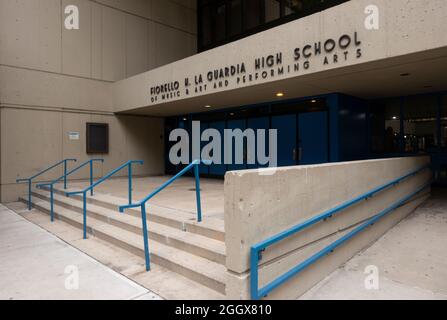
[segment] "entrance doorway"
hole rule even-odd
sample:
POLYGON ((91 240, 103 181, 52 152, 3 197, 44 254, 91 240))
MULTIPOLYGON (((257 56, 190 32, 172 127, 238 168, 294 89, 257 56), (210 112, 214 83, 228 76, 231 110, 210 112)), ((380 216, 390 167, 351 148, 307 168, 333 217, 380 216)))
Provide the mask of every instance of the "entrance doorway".
POLYGON ((324 163, 329 161, 328 134, 328 117, 327 112, 314 112, 310 113, 298 114, 299 122, 299 153, 298 160, 300 165, 324 163))
POLYGON ((272 116, 272 129, 278 129, 278 166, 287 166, 324 163, 329 161, 328 128, 328 111, 322 111, 318 112, 310 112, 288 115, 272 116))

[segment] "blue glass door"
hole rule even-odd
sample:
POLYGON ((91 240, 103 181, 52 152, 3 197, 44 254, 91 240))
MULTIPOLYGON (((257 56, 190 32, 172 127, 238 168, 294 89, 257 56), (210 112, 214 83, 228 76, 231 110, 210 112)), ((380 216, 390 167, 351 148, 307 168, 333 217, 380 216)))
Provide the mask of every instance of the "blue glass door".
POLYGON ((209 124, 209 128, 212 128, 218 130, 220 134, 221 140, 221 155, 220 164, 213 163, 209 168, 209 174, 214 175, 221 176, 225 175, 226 171, 226 166, 224 163, 224 138, 225 121, 217 121, 215 122, 210 122, 209 124))
POLYGON ((268 130, 270 129, 270 124, 269 117, 261 117, 257 118, 249 118, 247 121, 247 128, 249 129, 253 129, 255 133, 256 139, 256 145, 251 148, 247 145, 247 155, 250 151, 250 149, 254 150, 255 154, 251 155, 256 159, 256 163, 254 164, 247 164, 247 169, 252 169, 262 167, 267 167, 268 165, 269 164, 263 165, 262 165, 258 163, 257 151, 258 140, 257 142, 257 130, 266 130, 265 133, 265 139, 266 137, 265 146, 265 154, 268 154, 269 150, 268 138, 269 138, 268 130))
POLYGON ((328 116, 327 112, 314 112, 310 113, 303 113, 298 115, 299 123, 298 125, 299 129, 299 148, 298 152, 299 164, 303 165, 312 164, 325 163, 329 161, 328 152, 328 116))
POLYGON ((278 166, 292 166, 297 164, 297 158, 298 154, 297 145, 297 117, 294 113, 289 115, 273 116, 271 121, 272 125, 272 129, 277 129, 277 160, 278 166))
MULTIPOLYGON (((232 143, 232 159, 231 163, 233 163, 227 166, 228 171, 243 170, 247 168, 246 165, 246 158, 244 155, 243 159, 243 163, 241 164, 236 164, 236 142, 237 142, 234 138, 232 142, 228 141, 228 143, 232 143)), ((241 119, 239 120, 231 120, 227 122, 227 129, 232 129, 230 130, 239 129, 245 132, 246 128, 246 123, 245 119, 241 119)), ((244 143, 243 149, 245 150, 245 140, 244 143)))
MULTIPOLYGON (((209 165, 201 164, 199 168, 200 175, 201 174, 209 174, 209 170, 210 166, 209 165)), ((200 134, 202 137, 203 132, 209 127, 209 123, 207 122, 200 122, 200 126, 201 131, 200 134)), ((206 142, 202 141, 200 143, 200 152, 201 152, 206 144, 206 142)), ((209 160, 207 159, 200 159, 203 160, 209 160)))

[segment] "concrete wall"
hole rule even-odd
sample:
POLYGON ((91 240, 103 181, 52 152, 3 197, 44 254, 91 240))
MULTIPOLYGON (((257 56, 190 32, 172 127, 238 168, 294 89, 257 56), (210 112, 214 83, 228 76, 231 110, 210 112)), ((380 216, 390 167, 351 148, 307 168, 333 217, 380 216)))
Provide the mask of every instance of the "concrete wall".
POLYGON ((116 81, 136 74, 141 73, 196 53, 196 18, 195 1, 145 0, 34 0, 0 0, 0 64, 22 68, 27 68, 108 81, 116 81), (67 30, 63 27, 65 18, 64 8, 68 5, 77 5, 80 13, 80 30, 67 30))
MULTIPOLYGON (((143 166, 135 165, 134 170, 134 175, 158 175, 164 173, 163 148, 163 120, 154 118, 127 116, 117 116, 105 113, 72 112, 16 108, 0 108, 1 126, 1 201, 6 202, 16 201, 18 196, 26 191, 26 185, 17 185, 15 182, 18 177, 29 177, 51 164, 66 158, 79 158, 79 163, 94 157, 106 159, 104 164, 95 164, 95 176, 99 177, 131 159, 146 161, 143 166), (109 154, 92 156, 86 154, 86 122, 109 123, 109 154), (72 131, 80 133, 80 140, 70 140, 67 133, 72 131)), ((53 179, 62 175, 62 167, 43 176, 39 180, 53 179)), ((72 175, 71 179, 88 178, 88 168, 84 168, 79 174, 72 175)), ((126 175, 127 171, 123 171, 118 176, 126 175)), ((70 167, 76 165, 71 162, 70 167)))
MULTIPOLYGON (((252 170, 227 173, 225 179, 225 216, 228 278, 227 291, 229 298, 244 299, 249 298, 249 251, 251 246, 314 216, 429 163, 429 157, 415 157, 339 163, 311 166, 303 166, 280 168, 272 175, 259 175, 259 170, 252 170)), ((425 170, 416 176, 408 179, 398 185, 348 209, 328 220, 320 223, 269 248, 264 252, 259 268, 260 288, 351 230, 359 223, 375 215, 426 184, 431 178, 431 170, 425 170)), ((425 199, 422 192, 422 196, 400 208, 365 232, 345 244, 333 254, 321 260, 304 272, 270 294, 269 298, 295 299, 360 250, 364 248, 410 212, 425 199)))
MULTIPOLYGON (((107 162, 94 173, 100 175, 130 159, 145 159, 145 166, 135 168, 135 174, 154 175, 164 173, 163 150, 163 119, 132 116, 114 116, 112 86, 113 82, 196 53, 196 1, 159 0, 0 0, 0 201, 7 202, 16 200, 25 190, 24 186, 14 184, 17 177, 27 177, 36 173, 43 168, 66 157, 74 157, 82 161, 87 159, 85 130, 87 122, 104 122, 110 125, 110 153, 104 157, 107 162), (80 30, 66 30, 64 26, 65 15, 64 10, 67 5, 77 5, 79 9, 80 30), (68 131, 80 132, 80 141, 71 141, 68 137, 68 131)), ((87 170, 81 174, 72 178, 87 178, 87 170)), ((54 178, 59 172, 41 178, 54 178)))

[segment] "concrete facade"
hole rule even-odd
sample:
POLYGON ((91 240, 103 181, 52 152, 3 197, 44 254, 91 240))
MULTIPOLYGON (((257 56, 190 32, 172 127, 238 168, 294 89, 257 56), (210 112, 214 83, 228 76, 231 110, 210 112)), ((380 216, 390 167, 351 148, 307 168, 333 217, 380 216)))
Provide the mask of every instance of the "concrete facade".
MULTIPOLYGON (((249 297, 249 254, 251 246, 291 227, 399 177, 409 173, 429 163, 429 157, 418 157, 363 161, 323 165, 280 168, 272 175, 259 175, 260 171, 255 170, 232 172, 226 174, 225 185, 225 217, 228 279, 227 284, 227 294, 230 298, 245 299, 249 297)), ((417 175, 371 198, 345 210, 340 214, 286 239, 264 251, 259 267, 259 282, 262 287, 306 258, 315 253, 350 231, 361 222, 377 214, 431 181, 431 170, 425 170, 417 175)), ((396 210, 373 227, 350 241, 332 255, 327 257, 274 291, 268 297, 275 299, 295 299, 356 253, 376 239, 413 210, 427 198, 427 192, 421 196, 396 210)), ((265 172, 272 169, 259 169, 265 172)))
MULTIPOLYGON (((135 173, 143 175, 158 175, 164 173, 163 152, 163 119, 129 116, 115 116, 111 83, 196 53, 196 18, 195 1, 137 0, 116 1, 106 0, 93 1, 89 0, 64 1, 58 0, 31 0, 22 1, 0 0, 0 165, 0 202, 16 201, 19 194, 24 193, 24 186, 15 184, 15 178, 31 176, 47 166, 64 158, 76 158, 83 162, 89 158, 86 152, 86 122, 108 123, 110 132, 110 152, 103 157, 106 161, 104 167, 98 167, 96 176, 104 174, 130 159, 142 159, 146 165, 135 168, 135 173), (79 30, 68 30, 64 27, 65 17, 64 8, 71 4, 79 7, 79 30), (81 135, 79 141, 71 141, 68 136, 68 132, 77 132, 81 135)), ((87 170, 72 178, 87 178, 87 170)), ((59 172, 41 178, 56 178, 59 172)))
POLYGON ((137 0, 77 0, 73 1, 61 0, 18 1, 2 0, 0 4, 0 35, 2 42, 0 49, 0 65, 38 70, 85 78, 108 81, 117 81, 146 71, 196 53, 196 20, 195 1, 137 0), (69 5, 76 5, 79 9, 79 30, 68 30, 64 27, 65 17, 64 9, 69 5))
POLYGON ((284 99, 338 92, 365 98, 373 98, 404 95, 423 90, 422 83, 429 81, 433 86, 430 90, 446 90, 441 70, 445 70, 447 41, 444 18, 447 14, 447 7, 444 0, 418 0, 374 1, 379 16, 379 28, 370 30, 364 26, 368 16, 365 10, 372 3, 367 0, 358 0, 347 2, 335 7, 196 55, 116 83, 114 90, 115 111, 128 113, 161 115, 184 114, 204 111, 204 105, 212 105, 212 110, 272 101, 278 91, 285 93, 284 99), (337 47, 327 55, 324 51, 314 54, 314 45, 319 42, 322 47, 328 39, 337 41, 344 35, 350 37, 351 41, 343 40, 348 45, 346 49, 337 47), (179 90, 170 90, 176 95, 163 100, 161 94, 151 96, 147 89, 171 83, 179 82, 179 90), (282 62, 271 67, 265 66, 257 69, 255 60, 273 55, 275 61, 278 53, 282 53, 282 62), (244 62, 246 71, 225 77, 225 68, 241 66, 244 62), (208 73, 224 69, 224 76, 212 81, 207 80, 208 73), (410 72, 416 77, 401 82, 398 74, 410 72), (278 74, 278 67, 284 67, 284 74, 278 74), (296 60, 295 49, 299 49, 300 58, 296 60), (261 73, 265 71, 269 74, 265 79, 261 73), (185 86, 185 79, 189 80, 190 86, 185 86), (298 62, 299 71, 293 70, 298 62), (201 75, 204 82, 197 81, 201 75), (305 57, 306 52, 311 54, 309 58, 305 57), (305 68, 305 62, 309 62, 309 67, 305 68), (333 55, 337 55, 336 63, 333 55))

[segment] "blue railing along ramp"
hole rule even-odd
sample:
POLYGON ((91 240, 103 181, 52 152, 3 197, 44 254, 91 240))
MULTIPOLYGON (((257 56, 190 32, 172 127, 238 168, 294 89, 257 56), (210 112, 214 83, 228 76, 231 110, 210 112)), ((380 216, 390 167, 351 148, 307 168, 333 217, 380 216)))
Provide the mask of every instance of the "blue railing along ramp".
POLYGON ((391 159, 283 168, 269 176, 249 171, 227 175, 226 188, 226 201, 237 201, 237 206, 226 207, 225 216, 229 277, 232 282, 229 298, 243 297, 249 299, 295 299, 305 292, 354 255, 373 242, 395 224, 411 212, 428 197, 432 178, 428 157, 391 159), (233 229, 229 226, 237 224, 238 228, 233 229))

